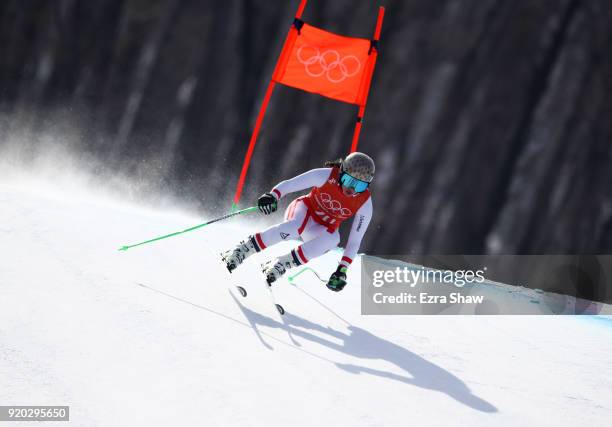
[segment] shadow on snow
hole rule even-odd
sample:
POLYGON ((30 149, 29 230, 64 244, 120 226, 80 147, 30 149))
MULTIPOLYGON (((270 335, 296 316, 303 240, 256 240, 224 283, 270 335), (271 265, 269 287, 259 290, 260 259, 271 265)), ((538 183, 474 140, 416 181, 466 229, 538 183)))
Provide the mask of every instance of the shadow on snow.
POLYGON ((323 327, 304 318, 288 313, 283 316, 283 323, 251 310, 245 306, 230 292, 235 301, 264 346, 271 348, 264 340, 257 326, 263 326, 283 329, 291 334, 348 355, 361 359, 378 359, 388 361, 404 371, 408 376, 352 364, 346 364, 329 361, 345 371, 356 374, 368 374, 390 379, 426 389, 443 392, 458 401, 474 409, 484 412, 497 412, 497 408, 483 399, 473 394, 463 381, 445 369, 392 342, 379 337, 363 329, 353 325, 349 325, 347 334, 329 327, 323 327), (308 331, 314 331, 325 334, 341 343, 323 338, 308 331))
POLYGON ((224 318, 237 324, 252 328, 264 346, 269 349, 274 349, 264 340, 263 336, 282 344, 306 353, 314 357, 334 364, 341 369, 354 374, 367 374, 398 381, 429 390, 445 393, 459 402, 476 410, 490 413, 497 412, 497 408, 485 400, 473 394, 463 381, 445 369, 392 342, 379 337, 361 328, 349 324, 347 333, 328 327, 323 327, 304 318, 288 313, 283 318, 283 323, 246 308, 230 291, 231 296, 246 318, 248 323, 211 309, 141 283, 137 285, 175 300, 224 318), (385 360, 395 365, 406 373, 406 376, 353 364, 338 363, 307 350, 301 348, 292 335, 299 337, 359 359, 385 360), (259 330, 257 325, 286 330, 292 338, 292 344, 259 330), (325 339, 313 334, 309 330, 325 334, 341 343, 325 339))

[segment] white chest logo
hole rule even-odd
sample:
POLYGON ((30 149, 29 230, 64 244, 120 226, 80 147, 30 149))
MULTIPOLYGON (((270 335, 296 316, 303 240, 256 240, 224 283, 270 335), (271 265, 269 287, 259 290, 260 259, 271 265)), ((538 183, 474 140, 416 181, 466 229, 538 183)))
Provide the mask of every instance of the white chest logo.
POLYGON ((320 198, 321 205, 326 209, 331 212, 335 214, 339 214, 344 217, 349 217, 353 214, 351 210, 342 206, 339 201, 334 199, 327 193, 321 193, 320 198))

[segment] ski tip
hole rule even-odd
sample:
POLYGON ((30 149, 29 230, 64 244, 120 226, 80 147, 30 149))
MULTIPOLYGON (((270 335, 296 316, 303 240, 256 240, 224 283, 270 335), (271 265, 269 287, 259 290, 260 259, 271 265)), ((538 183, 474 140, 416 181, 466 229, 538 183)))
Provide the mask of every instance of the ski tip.
POLYGON ((122 246, 122 247, 117 250, 120 251, 125 251, 129 249, 129 247, 127 246, 122 246))
POLYGON ((285 313, 285 311, 283 307, 279 304, 275 304, 276 307, 280 315, 284 315, 285 313))

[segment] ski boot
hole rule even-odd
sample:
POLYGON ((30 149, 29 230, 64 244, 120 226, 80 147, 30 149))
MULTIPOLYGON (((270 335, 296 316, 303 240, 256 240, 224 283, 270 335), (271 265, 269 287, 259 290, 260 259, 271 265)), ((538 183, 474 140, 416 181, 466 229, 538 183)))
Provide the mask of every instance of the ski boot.
POLYGON ((221 254, 221 257, 227 268, 230 273, 238 267, 248 257, 261 250, 254 236, 250 236, 245 240, 240 242, 233 250, 229 250, 221 254))
POLYGON ((280 257, 274 260, 269 261, 266 263, 262 264, 262 271, 266 277, 266 280, 269 286, 280 278, 285 274, 288 269, 298 266, 302 264, 297 256, 294 249, 288 254, 280 257))

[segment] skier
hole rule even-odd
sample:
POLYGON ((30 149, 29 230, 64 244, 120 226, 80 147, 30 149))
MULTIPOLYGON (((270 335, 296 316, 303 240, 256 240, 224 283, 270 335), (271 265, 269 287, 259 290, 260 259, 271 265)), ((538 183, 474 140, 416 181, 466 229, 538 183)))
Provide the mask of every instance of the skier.
POLYGON ((346 284, 346 273, 358 250, 373 213, 373 207, 368 187, 372 181, 375 170, 374 161, 366 154, 355 152, 342 159, 326 163, 324 168, 314 169, 278 184, 269 192, 262 195, 258 200, 259 211, 267 215, 276 211, 281 198, 291 193, 311 188, 310 194, 299 197, 289 204, 285 213, 285 221, 253 235, 238 244, 235 249, 224 252, 222 256, 230 273, 250 256, 284 240, 291 239, 304 241, 289 253, 261 265, 269 285, 279 279, 288 269, 302 265, 336 247, 340 240, 338 229, 342 222, 354 216, 351 231, 341 261, 327 283, 329 289, 337 292, 342 290, 346 284))

